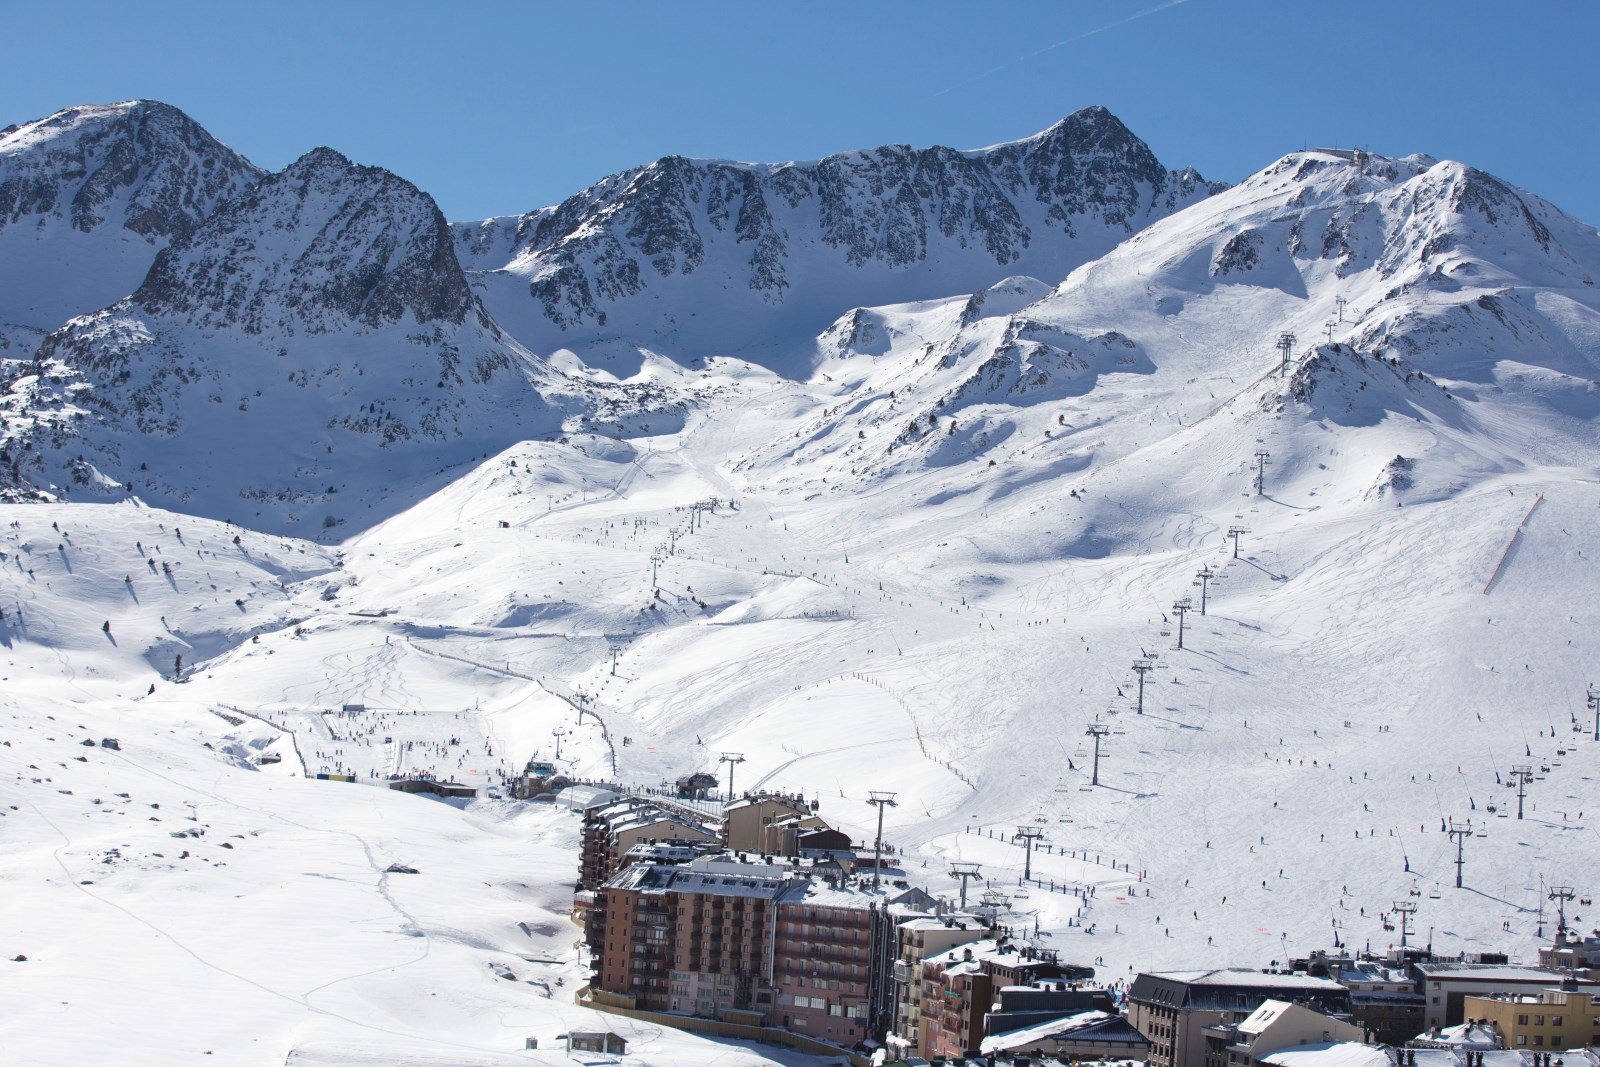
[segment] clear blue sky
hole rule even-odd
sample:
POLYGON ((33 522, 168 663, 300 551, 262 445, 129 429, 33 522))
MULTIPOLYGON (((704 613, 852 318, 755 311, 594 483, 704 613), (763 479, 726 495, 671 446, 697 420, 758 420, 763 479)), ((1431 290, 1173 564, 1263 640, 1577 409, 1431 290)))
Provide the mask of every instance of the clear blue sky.
POLYGON ((1170 166, 1195 165, 1207 178, 1235 181, 1302 145, 1360 145, 1388 155, 1417 151, 1463 160, 1540 194, 1590 222, 1600 223, 1600 94, 1593 75, 1600 9, 1592 0, 1337 0, 1127 0, 721 3, 348 2, 116 3, 0 0, 0 125, 35 118, 72 104, 149 97, 177 105, 261 166, 277 169, 325 143, 361 162, 390 168, 434 195, 452 220, 518 212, 558 201, 604 175, 670 153, 777 162, 888 142, 971 148, 1031 134, 1084 105, 1107 105, 1170 166))

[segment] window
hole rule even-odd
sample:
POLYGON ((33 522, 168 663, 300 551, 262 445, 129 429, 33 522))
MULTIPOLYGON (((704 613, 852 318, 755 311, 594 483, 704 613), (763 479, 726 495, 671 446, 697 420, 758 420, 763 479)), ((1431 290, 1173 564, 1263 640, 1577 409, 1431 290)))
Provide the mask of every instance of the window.
POLYGON ((1551 1022, 1552 1026, 1558 1028, 1563 1025, 1563 1016, 1552 1016, 1551 1022))
POLYGON ((1533 1046, 1542 1046, 1544 1042, 1543 1039, 1543 1035, 1533 1035, 1533 1046))
POLYGON ((1517 1022, 1519 1026, 1527 1026, 1530 1018, 1525 1014, 1521 1014, 1517 1016, 1517 1022))
POLYGON ((1533 1018, 1533 1024, 1537 1026, 1543 1026, 1545 1022, 1545 1017, 1542 1015, 1535 1015, 1533 1018))

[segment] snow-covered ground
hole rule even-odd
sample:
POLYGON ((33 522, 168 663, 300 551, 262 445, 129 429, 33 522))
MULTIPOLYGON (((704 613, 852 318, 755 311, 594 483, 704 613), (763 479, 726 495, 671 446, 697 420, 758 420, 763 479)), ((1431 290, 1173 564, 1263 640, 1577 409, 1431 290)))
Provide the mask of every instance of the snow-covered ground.
POLYGON ((1456 246, 1407 237, 1411 206, 1475 179, 1424 160, 1389 161, 1382 181, 1330 158, 1295 158, 1164 222, 1055 287, 1019 278, 986 293, 871 310, 816 340, 816 374, 789 380, 730 357, 705 365, 716 378, 671 435, 520 443, 485 459, 440 491, 331 548, 132 504, 11 505, 0 511, 0 765, 5 767, 0 953, 7 1012, 0 1039, 19 1061, 60 1062, 115 1047, 120 1062, 425 1063, 559 1062, 521 1045, 594 1023, 630 1036, 629 1063, 811 1063, 590 1015, 570 1003, 580 972, 569 906, 578 823, 569 813, 493 800, 457 805, 377 789, 369 776, 420 768, 481 785, 559 748, 562 772, 650 785, 740 754, 734 786, 799 789, 860 840, 875 826, 868 790, 895 790, 885 829, 913 880, 954 899, 949 861, 975 861, 1024 924, 1109 980, 1156 967, 1266 964, 1334 944, 1381 949, 1399 940, 1380 918, 1398 900, 1418 903, 1414 936, 1443 952, 1505 951, 1527 962, 1553 931, 1548 885, 1595 889, 1595 721, 1584 700, 1596 655, 1600 490, 1594 234, 1544 211, 1545 260, 1515 213, 1497 237, 1458 219, 1456 246), (1327 253, 1287 252, 1290 205, 1327 253), (1026 888, 1017 826, 1045 831, 1026 888), (1471 821, 1460 890, 1449 823, 1471 821), (1280 377, 1277 335, 1297 332, 1291 371, 1280 377), (1153 662, 1138 714, 1134 661, 1153 662), (1089 726, 1105 726, 1096 786, 1089 726), (1531 769, 1520 820, 1512 770, 1531 769), (1177 598, 1195 598, 1177 649, 1177 598), (357 775, 358 783, 307 780, 320 770, 357 775), (1199 614, 1198 571, 1214 572, 1199 614))

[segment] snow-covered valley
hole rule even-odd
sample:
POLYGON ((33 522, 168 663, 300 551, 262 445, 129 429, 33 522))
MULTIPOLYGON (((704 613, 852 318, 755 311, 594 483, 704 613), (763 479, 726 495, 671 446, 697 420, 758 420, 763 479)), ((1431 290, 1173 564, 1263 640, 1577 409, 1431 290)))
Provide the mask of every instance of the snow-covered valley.
MULTIPOLYGON (((1415 899, 1415 931, 1441 953, 1501 951, 1528 961, 1553 932, 1548 885, 1594 890, 1597 722, 1591 709, 1600 545, 1600 237, 1555 208, 1461 164, 1306 151, 1150 220, 1133 235, 1040 279, 998 264, 978 292, 931 290, 906 303, 834 307, 828 328, 707 354, 706 333, 590 336, 539 346, 491 313, 499 280, 448 254, 416 192, 311 156, 225 215, 233 227, 296 180, 373 181, 423 221, 363 244, 357 210, 231 254, 221 222, 200 225, 151 277, 190 277, 191 307, 138 298, 68 324, 31 351, 50 324, 7 324, 0 530, 1 943, 2 1041, 19 1061, 62 1062, 106 1044, 126 1063, 556 1063, 555 1036, 596 1016, 571 1001, 585 974, 569 912, 579 823, 568 811, 498 799, 448 803, 380 789, 386 774, 429 771, 488 789, 536 757, 572 776, 653 785, 740 753, 736 785, 801 791, 858 841, 873 837, 872 789, 897 793, 884 825, 910 881, 953 900, 950 861, 978 861, 1012 917, 1108 981, 1156 968, 1263 965, 1334 945, 1388 947, 1383 912, 1415 899), (347 305, 324 303, 291 353, 217 310, 259 306, 305 322, 302 234, 347 305), (488 359, 491 372, 411 392, 417 331, 488 359), (403 442, 329 420, 354 405, 449 423, 403 442), (1024 855, 1002 839, 1023 824, 1044 830, 1033 874, 1094 896, 1017 885, 1024 855), (151 431, 117 400, 154 389, 183 423, 151 431), (1459 890, 1449 821, 1472 823, 1459 890), (191 411, 212 381, 227 383, 229 404, 191 411), (103 339, 149 329, 137 359, 103 339), (415 307, 449 278, 450 314, 415 307), (305 403, 297 359, 329 383, 305 403), (1534 770, 1519 819, 1513 765, 1534 770), (241 281, 228 262, 287 264, 241 281), (283 493, 255 522, 240 504, 283 493), (363 320, 391 291, 405 310, 363 320), (1105 725, 1097 772, 1089 726, 1105 725)), ((825 1062, 612 1019, 638 1064, 825 1062)))

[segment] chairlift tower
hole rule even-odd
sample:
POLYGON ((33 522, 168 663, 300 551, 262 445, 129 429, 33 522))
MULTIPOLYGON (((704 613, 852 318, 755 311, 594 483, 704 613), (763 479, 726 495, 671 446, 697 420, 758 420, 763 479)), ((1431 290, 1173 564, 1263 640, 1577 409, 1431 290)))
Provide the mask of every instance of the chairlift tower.
POLYGON ((960 899, 960 909, 965 912, 967 899, 968 882, 973 879, 982 877, 980 870, 980 864, 973 862, 952 862, 950 876, 961 880, 960 899))
POLYGON ((1281 359, 1280 375, 1286 375, 1288 367, 1292 357, 1292 351, 1296 341, 1296 335, 1291 332, 1284 332, 1279 335, 1276 346, 1280 353, 1281 359))
POLYGON ((1600 692, 1591 686, 1587 692, 1587 707, 1595 713, 1595 723, 1593 739, 1600 742, 1600 692))
POLYGON ((1023 839, 1025 848, 1025 862, 1024 881, 1031 880, 1031 860, 1032 850, 1036 841, 1043 837, 1043 831, 1039 826, 1022 825, 1017 827, 1016 836, 1023 839))
POLYGON ((1132 669, 1137 673, 1137 714, 1143 714, 1143 701, 1146 675, 1154 669, 1153 663, 1148 659, 1135 660, 1132 669))
POLYGON ((1270 451, 1264 448, 1255 451, 1254 456, 1256 460, 1258 469, 1255 482, 1256 496, 1264 495, 1265 487, 1265 471, 1270 459, 1270 451))
POLYGON ((881 884, 881 871, 882 837, 884 810, 887 806, 897 806, 895 799, 896 792, 870 791, 869 802, 878 808, 877 827, 874 849, 874 890, 878 889, 881 884))
POLYGON ((1524 800, 1526 785, 1534 779, 1534 772, 1532 766, 1527 764, 1520 764, 1511 766, 1510 775, 1517 781, 1517 795, 1518 803, 1517 818, 1521 821, 1524 817, 1524 800))
POLYGON ((1394 902, 1392 910, 1398 914, 1401 928, 1401 948, 1403 953, 1408 944, 1409 926, 1412 917, 1418 909, 1418 905, 1413 901, 1394 902))
POLYGON ((1465 838, 1473 836, 1474 832, 1470 819, 1462 823, 1452 819, 1448 823, 1447 833, 1455 840, 1457 851, 1455 862, 1457 872, 1455 884, 1457 888, 1463 887, 1464 843, 1465 838))
POLYGON ((1207 605, 1209 581, 1216 577, 1207 564, 1195 575, 1201 585, 1202 593, 1200 612, 1203 617, 1207 614, 1207 605))
POLYGON ((610 675, 615 676, 617 672, 618 660, 620 654, 623 650, 623 646, 619 644, 610 644, 609 649, 611 660, 611 664, 610 675))
POLYGON ((1546 899, 1556 902, 1558 913, 1558 923, 1555 941, 1558 945, 1562 943, 1568 930, 1565 919, 1565 904, 1574 899, 1576 894, 1573 888, 1569 886, 1551 886, 1546 899))
POLYGON ((745 761, 745 757, 740 753, 723 752, 719 756, 719 763, 728 763, 728 798, 731 802, 735 798, 734 789, 734 769, 736 765, 745 761))
POLYGON ((1089 724, 1085 734, 1093 739, 1094 748, 1091 785, 1098 786, 1098 767, 1100 760, 1100 747, 1101 739, 1110 735, 1111 731, 1110 725, 1097 721, 1089 724))
POLYGON ((1249 532, 1247 529, 1241 526, 1234 525, 1229 528, 1226 535, 1233 540, 1233 551, 1232 558, 1238 559, 1240 546, 1239 540, 1241 535, 1249 532))
POLYGON ((1185 619, 1186 615, 1192 608, 1192 600, 1188 597, 1183 597, 1174 603, 1172 609, 1177 615, 1179 620, 1177 638, 1177 648, 1181 650, 1185 647, 1183 643, 1184 637, 1185 619))
POLYGON ((560 761, 560 749, 562 737, 566 735, 566 731, 559 727, 552 730, 552 735, 555 740, 555 760, 560 761))
POLYGON ((1337 321, 1342 324, 1344 322, 1343 315, 1344 308, 1350 302, 1342 296, 1336 296, 1336 302, 1338 318, 1337 321))

